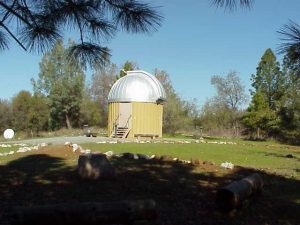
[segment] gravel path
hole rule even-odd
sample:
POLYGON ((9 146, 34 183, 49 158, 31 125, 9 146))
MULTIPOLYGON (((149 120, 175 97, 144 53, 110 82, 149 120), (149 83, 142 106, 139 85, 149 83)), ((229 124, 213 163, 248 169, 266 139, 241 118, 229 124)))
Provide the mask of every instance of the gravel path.
POLYGON ((79 136, 75 136, 77 137, 71 136, 73 137, 56 137, 44 138, 40 138, 21 140, 13 140, 2 142, 0 142, 0 144, 7 144, 20 143, 36 145, 43 143, 53 144, 55 145, 64 144, 65 142, 69 142, 78 144, 87 143, 97 142, 104 141, 116 141, 116 139, 104 137, 93 137, 79 136))

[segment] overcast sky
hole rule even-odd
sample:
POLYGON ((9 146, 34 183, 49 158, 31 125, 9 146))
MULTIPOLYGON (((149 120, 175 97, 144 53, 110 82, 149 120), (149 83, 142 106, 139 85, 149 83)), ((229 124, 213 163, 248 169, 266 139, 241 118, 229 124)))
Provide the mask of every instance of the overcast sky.
MULTIPOLYGON (((225 12, 210 5, 210 0, 147 0, 154 5, 161 6, 160 11, 165 18, 159 30, 151 35, 140 34, 132 35, 121 33, 106 45, 112 50, 112 62, 121 65, 127 60, 135 61, 142 70, 152 73, 155 68, 166 70, 170 75, 173 85, 179 94, 187 100, 196 98, 200 106, 215 93, 210 81, 211 75, 225 75, 231 70, 238 71, 247 91, 250 87, 250 76, 254 73, 262 55, 268 47, 276 51, 280 42, 277 32, 290 19, 300 23, 300 0, 257 0, 251 10, 242 10, 232 13, 225 12)), ((41 55, 23 52, 12 40, 10 50, 0 52, 0 73, 1 77, 0 88, 0 98, 10 99, 21 90, 33 91, 29 80, 38 76, 41 55)), ((87 75, 87 80, 91 75, 91 71, 87 75)), ((277 55, 280 61, 283 56, 277 55)))

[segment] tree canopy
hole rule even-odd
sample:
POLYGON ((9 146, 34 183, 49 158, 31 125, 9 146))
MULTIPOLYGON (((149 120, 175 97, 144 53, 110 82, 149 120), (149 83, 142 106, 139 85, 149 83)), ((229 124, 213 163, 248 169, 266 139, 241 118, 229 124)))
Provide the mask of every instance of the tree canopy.
POLYGON ((9 39, 13 39, 20 46, 26 51, 32 51, 45 52, 53 47, 56 42, 63 37, 64 30, 75 30, 79 37, 79 42, 69 47, 69 55, 78 59, 83 63, 88 63, 91 65, 101 65, 108 59, 110 52, 108 48, 103 45, 107 40, 114 37, 119 30, 123 30, 131 33, 145 33, 157 30, 162 20, 157 8, 147 3, 143 3, 137 0, 101 0, 97 1, 93 0, 41 0, 37 1, 33 0, 0 0, 0 50, 9 47, 9 39))
MULTIPOLYGON (((50 112, 52 127, 60 126, 61 121, 65 121, 66 128, 71 128, 72 123, 79 123, 80 106, 83 94, 85 77, 82 67, 82 65, 75 60, 71 61, 67 60, 66 51, 65 47, 63 45, 62 41, 58 41, 52 50, 43 56, 40 66, 40 71, 38 81, 33 81, 34 87, 36 93, 44 94, 48 99, 48 103, 50 107, 50 112)), ((68 46, 72 46, 72 42, 69 42, 68 46)))

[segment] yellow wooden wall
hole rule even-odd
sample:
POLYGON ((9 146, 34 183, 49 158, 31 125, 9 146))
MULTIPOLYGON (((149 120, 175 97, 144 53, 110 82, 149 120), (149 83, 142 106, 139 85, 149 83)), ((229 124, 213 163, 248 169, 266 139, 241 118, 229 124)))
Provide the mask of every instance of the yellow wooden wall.
POLYGON ((109 103, 108 110, 109 110, 108 113, 108 136, 110 137, 112 133, 113 128, 113 124, 117 118, 119 114, 119 103, 109 103))
MULTIPOLYGON (((132 127, 128 137, 133 138, 135 134, 155 134, 162 138, 162 125, 163 109, 163 105, 153 103, 133 102, 132 105, 132 114, 131 121, 132 127)), ((108 127, 108 135, 110 136, 113 129, 113 124, 118 117, 119 111, 119 103, 109 103, 108 127)))
POLYGON ((163 106, 158 104, 152 103, 133 102, 132 115, 132 132, 131 132, 129 137, 133 137, 135 133, 136 134, 157 134, 160 138, 162 135, 162 122, 163 106))

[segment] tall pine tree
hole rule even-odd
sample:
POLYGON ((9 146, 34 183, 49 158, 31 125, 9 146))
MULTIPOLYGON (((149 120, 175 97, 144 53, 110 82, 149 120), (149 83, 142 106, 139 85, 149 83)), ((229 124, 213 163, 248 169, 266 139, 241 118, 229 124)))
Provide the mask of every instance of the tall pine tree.
POLYGON ((272 110, 275 110, 283 96, 285 87, 285 82, 283 74, 280 70, 280 66, 276 59, 276 57, 271 49, 267 49, 263 55, 256 70, 256 74, 252 75, 252 87, 255 89, 252 91, 252 95, 259 91, 264 96, 264 100, 268 103, 268 107, 272 110))
POLYGON ((290 50, 285 56, 283 62, 283 72, 286 77, 286 89, 282 105, 280 112, 281 124, 281 134, 283 139, 296 143, 294 142, 300 143, 300 84, 300 60, 295 59, 295 53, 294 49, 290 49, 290 50))
POLYGON ((267 49, 264 53, 260 61, 256 70, 256 74, 252 75, 252 84, 253 90, 251 91, 252 97, 252 101, 250 105, 243 121, 246 127, 253 131, 256 130, 257 132, 257 137, 260 138, 260 129, 266 136, 273 135, 277 135, 279 128, 280 124, 278 114, 280 110, 285 92, 285 81, 284 74, 281 72, 279 62, 277 62, 276 57, 271 49, 267 49))

